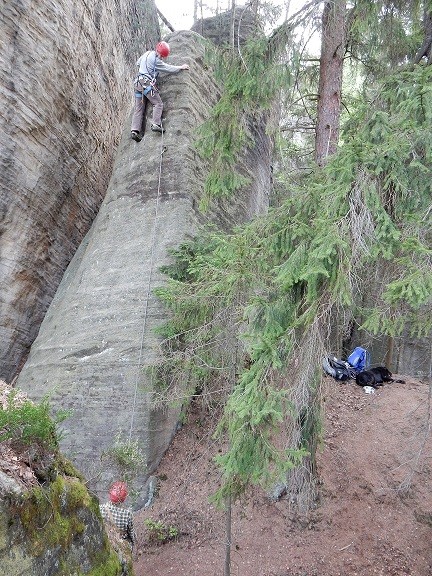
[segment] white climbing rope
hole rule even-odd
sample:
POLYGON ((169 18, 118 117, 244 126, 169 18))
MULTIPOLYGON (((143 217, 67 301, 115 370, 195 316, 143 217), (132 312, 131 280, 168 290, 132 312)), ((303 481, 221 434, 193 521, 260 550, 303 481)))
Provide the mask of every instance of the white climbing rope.
MULTIPOLYGON (((161 143, 159 163, 157 195, 156 202, 153 226, 151 241, 150 266, 144 310, 144 314, 141 335, 140 349, 136 374, 131 419, 128 442, 130 444, 131 442, 136 406, 139 376, 141 365, 147 317, 148 306, 150 294, 153 269, 154 256, 156 233, 159 206, 162 162, 162 157, 165 151, 163 132, 161 133, 161 143)), ((163 129, 163 125, 161 121, 162 130, 163 129)))

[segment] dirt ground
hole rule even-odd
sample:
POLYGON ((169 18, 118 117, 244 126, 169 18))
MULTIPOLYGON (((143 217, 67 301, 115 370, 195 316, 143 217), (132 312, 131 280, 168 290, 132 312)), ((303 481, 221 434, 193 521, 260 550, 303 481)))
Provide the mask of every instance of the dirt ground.
MULTIPOLYGON (((274 503, 260 489, 254 490, 247 504, 236 504, 232 513, 231 576, 432 576, 432 530, 431 421, 430 390, 427 382, 407 380, 406 384, 388 384, 373 394, 368 394, 353 382, 339 383, 329 377, 326 381, 326 413, 325 436, 319 455, 320 503, 307 517, 295 515, 285 497, 274 503)), ((218 472, 212 461, 216 448, 206 429, 194 415, 177 435, 156 473, 159 479, 159 491, 152 506, 135 514, 139 543, 134 567, 136 576, 223 576, 225 551, 225 513, 217 510, 208 501, 218 484, 218 472), (150 530, 143 524, 146 519, 161 521, 164 527, 172 526, 177 537, 163 544, 152 541, 150 530)))

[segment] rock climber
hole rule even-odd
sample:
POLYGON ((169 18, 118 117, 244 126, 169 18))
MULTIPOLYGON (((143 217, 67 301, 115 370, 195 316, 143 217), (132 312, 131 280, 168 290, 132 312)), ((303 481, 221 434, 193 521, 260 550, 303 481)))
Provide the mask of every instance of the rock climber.
POLYGON ((128 495, 127 486, 125 482, 114 482, 109 491, 109 499, 110 501, 100 506, 100 510, 104 521, 109 522, 117 527, 121 537, 130 543, 132 550, 136 540, 136 535, 134 530, 133 517, 132 511, 128 508, 124 508, 123 504, 128 495))
POLYGON ((131 128, 131 136, 133 140, 140 141, 142 138, 141 134, 144 110, 145 110, 145 97, 153 106, 153 111, 151 129, 153 131, 163 133, 162 119, 163 103, 157 87, 156 82, 159 73, 177 73, 183 70, 188 70, 190 65, 186 64, 178 66, 167 64, 164 60, 170 55, 170 48, 168 43, 163 40, 156 44, 155 50, 148 51, 141 55, 137 62, 137 66, 139 66, 138 76, 134 79, 135 99, 135 104, 131 128))

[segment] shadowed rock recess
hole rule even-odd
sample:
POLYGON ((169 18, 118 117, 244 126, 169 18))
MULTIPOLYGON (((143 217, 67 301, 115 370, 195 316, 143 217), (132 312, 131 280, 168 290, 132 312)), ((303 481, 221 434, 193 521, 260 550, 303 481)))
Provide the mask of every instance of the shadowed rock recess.
POLYGON ((139 144, 130 139, 130 122, 126 122, 107 193, 98 215, 67 270, 44 320, 27 362, 18 378, 18 385, 34 399, 50 394, 53 406, 72 410, 72 416, 64 422, 66 435, 62 443, 63 451, 91 481, 93 487, 101 497, 116 473, 110 461, 100 457, 112 447, 116 438, 123 442, 136 441, 145 454, 146 465, 135 482, 136 508, 145 504, 147 479, 160 460, 175 431, 179 410, 154 411, 150 405, 151 383, 147 368, 160 358, 160 342, 153 331, 166 317, 166 312, 151 291, 165 282, 159 267, 169 262, 168 251, 196 233, 200 224, 210 221, 225 231, 267 210, 271 181, 271 139, 266 135, 269 118, 267 112, 249 123, 255 146, 239 161, 238 170, 250 179, 250 184, 231 199, 218 202, 204 215, 197 210, 208 167, 200 159, 195 147, 197 127, 209 117, 210 108, 218 99, 218 89, 211 70, 204 64, 205 40, 195 32, 176 32, 167 38, 171 47, 170 64, 189 63, 190 70, 171 75, 161 82, 161 91, 165 105, 165 136, 151 132, 149 115, 144 139, 139 144))
POLYGON ((160 32, 153 0, 118 0, 60 0, 54 1, 6 0, 0 7, 0 290, 1 298, 0 321, 0 378, 10 382, 27 354, 68 264, 91 225, 106 192, 112 169, 114 155, 130 100, 130 81, 136 52, 142 49, 142 44, 152 45, 160 32))

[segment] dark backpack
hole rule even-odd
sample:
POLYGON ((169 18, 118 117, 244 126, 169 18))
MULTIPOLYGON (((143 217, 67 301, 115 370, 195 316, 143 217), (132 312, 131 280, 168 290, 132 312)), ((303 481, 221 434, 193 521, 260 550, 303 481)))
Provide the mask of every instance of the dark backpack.
POLYGON ((322 363, 324 371, 335 379, 341 381, 343 381, 356 378, 356 372, 349 363, 342 360, 338 360, 335 356, 331 357, 325 357, 322 363))

